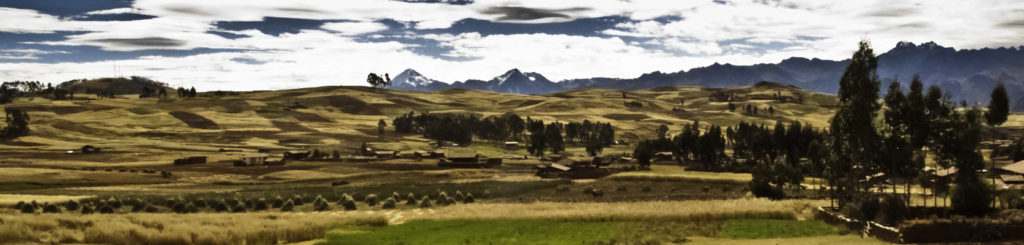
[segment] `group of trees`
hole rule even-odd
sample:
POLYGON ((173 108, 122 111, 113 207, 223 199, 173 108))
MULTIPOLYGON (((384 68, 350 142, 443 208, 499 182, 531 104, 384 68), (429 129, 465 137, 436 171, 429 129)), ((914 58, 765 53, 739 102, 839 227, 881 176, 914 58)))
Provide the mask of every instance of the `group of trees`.
MULTIPOLYGON (((961 214, 976 215, 985 212, 988 204, 992 199, 992 191, 980 180, 979 171, 985 167, 980 150, 983 117, 989 117, 992 125, 998 124, 1000 118, 1005 118, 1005 110, 997 108, 986 114, 976 107, 969 107, 966 102, 961 102, 959 108, 938 86, 930 86, 925 93, 921 80, 916 75, 912 81, 909 93, 904 94, 898 81, 891 83, 882 103, 877 100, 880 83, 876 75, 877 61, 869 44, 863 41, 840 81, 838 110, 831 123, 831 158, 826 166, 825 173, 829 183, 830 197, 837 201, 840 208, 858 209, 865 202, 877 203, 877 197, 871 191, 872 185, 865 177, 881 173, 890 178, 904 178, 908 180, 924 176, 924 161, 930 154, 941 168, 955 167, 957 171, 954 181, 956 188, 951 197, 954 211, 961 214), (882 117, 882 123, 875 123, 875 117, 879 113, 882 117)), ((910 193, 904 193, 902 202, 909 203, 910 193)), ((993 103, 1006 103, 994 98, 993 103)), ((893 185, 893 196, 897 195, 893 185)), ((941 181, 927 180, 936 183, 941 181)))
MULTIPOLYGON (((601 152, 603 148, 614 143, 615 131, 610 123, 590 122, 590 121, 562 123, 554 122, 546 124, 541 120, 534 120, 530 118, 524 120, 516 114, 508 113, 498 116, 491 116, 482 118, 471 114, 436 114, 411 112, 393 119, 392 125, 397 133, 403 134, 416 133, 423 133, 424 137, 440 142, 445 141, 452 142, 462 145, 470 145, 474 138, 493 141, 521 140, 527 139, 527 149, 532 155, 543 156, 544 152, 558 153, 564 150, 565 143, 585 145, 588 154, 595 155, 601 152)), ((379 121, 377 126, 386 125, 383 121, 379 121)))
POLYGON ((382 87, 390 86, 391 84, 391 80, 389 74, 385 73, 385 77, 378 76, 377 74, 373 73, 369 73, 367 77, 366 82, 375 88, 382 87))
POLYGON ((29 126, 28 126, 30 118, 27 112, 19 109, 5 108, 6 120, 6 125, 0 133, 0 139, 11 139, 23 136, 28 135, 29 131, 29 126))
POLYGON ((722 160, 725 156, 726 141, 722 131, 722 127, 713 125, 709 125, 708 129, 702 134, 700 128, 700 122, 698 121, 691 124, 684 125, 681 133, 669 139, 668 131, 668 127, 664 125, 659 126, 656 130, 656 139, 652 139, 639 142, 633 153, 634 157, 642 167, 647 168, 650 164, 652 159, 657 152, 671 152, 680 163, 692 161, 696 161, 704 164, 706 170, 711 170, 720 167, 722 160))
POLYGON ((747 165, 751 167, 752 179, 751 188, 754 195, 778 199, 785 197, 784 190, 789 189, 802 189, 801 185, 805 175, 817 176, 824 168, 824 158, 826 154, 823 150, 823 133, 797 122, 792 122, 787 126, 778 120, 774 127, 770 128, 763 125, 754 125, 741 122, 734 131, 730 127, 727 133, 732 144, 735 157, 746 159, 747 165))
MULTIPOLYGON (((754 115, 754 116, 758 115, 760 111, 767 112, 770 116, 774 116, 775 110, 774 106, 769 106, 765 108, 762 109, 754 105, 753 105, 748 104, 743 107, 744 109, 745 114, 750 115, 754 115)), ((729 109, 730 111, 734 111, 736 109, 734 104, 730 103, 729 105, 729 109)))
POLYGON ((182 87, 178 87, 176 90, 177 92, 178 98, 191 98, 196 97, 197 92, 195 88, 193 87, 190 89, 186 89, 182 87))

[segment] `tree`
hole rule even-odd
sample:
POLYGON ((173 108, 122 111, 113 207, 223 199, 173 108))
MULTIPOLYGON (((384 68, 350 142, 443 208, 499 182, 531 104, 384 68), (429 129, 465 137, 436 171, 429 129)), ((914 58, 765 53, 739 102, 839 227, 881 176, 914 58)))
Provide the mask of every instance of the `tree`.
POLYGON ((561 124, 556 122, 547 125, 544 134, 545 141, 552 154, 557 154, 563 151, 565 148, 561 131, 561 124))
POLYGON ((193 87, 192 86, 188 93, 188 97, 192 98, 195 97, 196 97, 197 93, 195 88, 193 87))
POLYGON ((529 139, 530 141, 527 147, 528 152, 535 156, 543 157, 544 151, 547 147, 546 141, 544 124, 542 120, 534 121, 528 118, 526 122, 527 128, 530 133, 529 139))
POLYGON ((372 87, 377 88, 388 86, 390 86, 391 82, 390 78, 388 74, 385 74, 385 78, 383 78, 374 73, 369 73, 366 82, 372 86, 372 87))
POLYGON ((655 153, 655 150, 652 141, 641 141, 634 150, 633 156, 637 161, 641 168, 645 169, 650 167, 651 161, 655 153))
POLYGON ((380 119, 378 123, 378 134, 381 135, 381 136, 385 134, 385 129, 387 126, 386 121, 385 123, 384 119, 380 119))
POLYGON ((526 125, 522 118, 515 114, 506 114, 506 121, 508 125, 508 129, 513 139, 520 139, 521 135, 524 133, 526 125))
POLYGON ((839 159, 833 162, 832 171, 847 173, 847 177, 839 179, 837 183, 829 183, 837 188, 839 204, 841 208, 858 194, 868 190, 869 186, 864 186, 860 180, 869 175, 878 165, 881 140, 873 124, 874 113, 881 107, 877 101, 880 83, 876 73, 878 61, 867 41, 861 41, 858 49, 853 55, 849 64, 840 79, 839 89, 837 94, 839 101, 838 108, 835 115, 831 121, 831 132, 833 144, 833 152, 839 159))
POLYGON ((11 139, 23 136, 28 135, 29 131, 29 126, 28 126, 30 118, 27 112, 17 109, 7 108, 5 109, 6 117, 6 121, 7 125, 0 134, 0 138, 7 138, 11 139))
POLYGON ((728 104, 728 109, 730 112, 734 112, 736 109, 736 105, 734 103, 730 102, 728 104))
POLYGON ((665 139, 669 130, 669 128, 664 124, 663 124, 658 127, 656 132, 658 139, 665 139))
POLYGON ((988 105, 988 111, 985 115, 986 123, 990 126, 994 127, 1006 122, 1009 112, 1009 101, 1006 90, 1003 84, 1001 82, 992 90, 990 101, 988 105))

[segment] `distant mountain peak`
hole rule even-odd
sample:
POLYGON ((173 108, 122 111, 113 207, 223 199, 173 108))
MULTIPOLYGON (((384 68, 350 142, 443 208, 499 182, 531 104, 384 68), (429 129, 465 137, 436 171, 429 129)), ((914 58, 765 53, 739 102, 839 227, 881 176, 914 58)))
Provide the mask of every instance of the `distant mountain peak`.
POLYGON ((426 90, 426 87, 431 85, 435 83, 439 83, 439 81, 429 78, 423 75, 417 71, 413 69, 409 68, 392 78, 392 87, 399 89, 420 90, 426 90))

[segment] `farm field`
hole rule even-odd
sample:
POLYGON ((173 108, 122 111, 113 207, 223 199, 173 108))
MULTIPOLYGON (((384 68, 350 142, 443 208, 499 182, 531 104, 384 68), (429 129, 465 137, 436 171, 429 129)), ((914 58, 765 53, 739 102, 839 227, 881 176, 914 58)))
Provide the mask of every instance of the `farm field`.
MULTIPOLYGON (((548 179, 535 176, 534 167, 551 161, 532 157, 522 145, 507 147, 501 142, 478 140, 463 148, 490 158, 505 159, 498 168, 441 168, 435 158, 408 158, 355 161, 345 159, 359 153, 361 145, 402 152, 447 150, 455 147, 438 147, 420 134, 397 134, 391 125, 379 136, 377 124, 411 112, 438 114, 471 114, 483 117, 514 113, 526 118, 565 122, 586 120, 612 124, 618 143, 604 149, 604 157, 630 156, 637 141, 654 137, 657 126, 668 125, 669 134, 679 134, 683 125, 695 123, 731 126, 741 122, 764 124, 798 121, 816 128, 825 127, 833 111, 834 97, 774 84, 716 89, 692 87, 671 87, 625 92, 599 89, 576 90, 548 95, 525 95, 454 89, 430 93, 357 87, 323 87, 291 90, 246 92, 224 96, 208 94, 186 99, 140 99, 125 95, 116 98, 60 101, 28 97, 3 106, 27 110, 32 118, 29 135, 0 143, 0 240, 29 243, 172 244, 275 244, 280 243, 349 244, 359 240, 385 244, 468 243, 522 244, 634 243, 759 244, 767 243, 824 244, 830 241, 852 244, 870 244, 878 241, 814 220, 813 208, 830 204, 814 192, 820 179, 808 178, 804 199, 777 201, 754 198, 750 189, 751 173, 705 172, 674 161, 658 161, 648 170, 620 172, 596 179, 548 179), (711 94, 720 91, 744 94, 803 96, 804 104, 759 100, 744 101, 739 104, 775 108, 774 114, 751 115, 727 110, 727 103, 708 101, 711 94), (287 161, 282 165, 236 167, 236 160, 254 157, 280 158, 290 151, 315 151, 336 157, 287 161), (175 158, 205 157, 205 164, 174 165, 175 158), (85 145, 102 149, 96 153, 82 153, 85 145), (624 101, 639 101, 642 107, 626 107, 624 101)), ((585 155, 583 145, 569 143, 566 156, 585 155)))

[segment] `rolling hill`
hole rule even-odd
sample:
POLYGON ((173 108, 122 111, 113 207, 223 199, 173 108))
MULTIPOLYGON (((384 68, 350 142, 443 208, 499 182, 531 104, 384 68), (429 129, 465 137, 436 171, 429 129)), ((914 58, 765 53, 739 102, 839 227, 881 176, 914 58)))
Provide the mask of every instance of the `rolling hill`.
POLYGON ((777 120, 806 122, 815 127, 824 127, 833 113, 829 106, 835 104, 833 96, 770 83, 754 86, 729 88, 663 87, 625 92, 606 89, 581 89, 543 95, 504 93, 456 88, 430 92, 352 87, 321 87, 274 91, 241 92, 236 95, 217 96, 213 93, 203 93, 197 98, 174 99, 140 98, 126 94, 112 99, 92 99, 80 94, 74 101, 58 101, 35 97, 20 98, 2 107, 27 110, 32 118, 30 136, 0 142, 0 156, 22 159, 36 159, 47 164, 68 165, 98 163, 121 165, 167 163, 167 159, 224 149, 307 149, 318 148, 341 149, 347 154, 356 150, 363 141, 395 150, 430 149, 429 141, 418 135, 396 135, 390 127, 386 136, 377 136, 377 121, 383 119, 390 124, 395 117, 411 111, 437 113, 471 113, 486 117, 510 112, 535 119, 564 122, 588 120, 612 123, 619 139, 631 141, 653 137, 656 128, 665 123, 676 133, 685 124, 700 120, 702 124, 732 125, 741 121, 772 124, 777 120), (710 101, 714 94, 732 94, 742 99, 735 104, 741 108, 746 105, 775 108, 775 114, 747 115, 740 110, 728 111, 728 102, 710 101), (66 155, 62 153, 85 145, 91 145, 110 151, 133 154, 117 154, 117 160, 108 156, 66 155), (791 98, 800 97, 804 103, 783 103, 773 99, 776 94, 791 98), (626 102, 636 102, 640 107, 625 106, 626 102))

